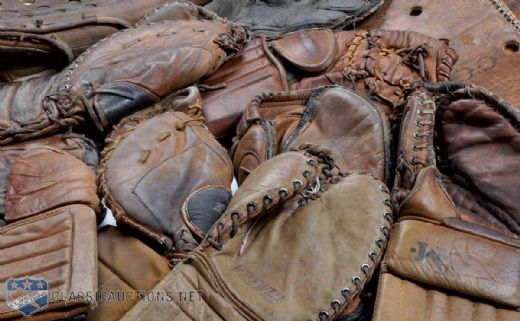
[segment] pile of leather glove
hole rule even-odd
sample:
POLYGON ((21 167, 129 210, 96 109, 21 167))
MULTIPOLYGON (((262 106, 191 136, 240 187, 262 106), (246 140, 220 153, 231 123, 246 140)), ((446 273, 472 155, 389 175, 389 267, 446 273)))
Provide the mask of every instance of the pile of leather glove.
POLYGON ((483 0, 431 1, 426 3, 411 0, 265 1, 78 0, 0 0, 0 320, 138 321, 209 320, 347 320, 351 321, 520 320, 520 41, 520 8, 517 1, 483 0))

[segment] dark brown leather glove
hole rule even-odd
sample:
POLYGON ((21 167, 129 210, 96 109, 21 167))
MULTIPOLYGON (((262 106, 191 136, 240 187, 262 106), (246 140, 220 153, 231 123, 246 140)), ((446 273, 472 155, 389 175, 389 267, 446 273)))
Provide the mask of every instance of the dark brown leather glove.
MULTIPOLYGON (((4 0, 1 5, 0 26, 0 82, 12 81, 48 69, 58 71, 70 63, 80 54, 93 44, 105 37, 122 29, 131 28, 146 15, 153 12, 155 8, 172 0, 131 0, 75 1, 53 0, 4 0)), ((180 12, 183 8, 178 4, 174 4, 180 12)))
POLYGON ((304 144, 317 145, 329 151, 341 169, 354 169, 370 173, 387 182, 391 177, 390 126, 387 118, 381 109, 368 99, 351 90, 341 87, 332 86, 290 92, 268 93, 257 96, 247 108, 239 124, 231 153, 238 182, 242 183, 247 176, 261 163, 278 154, 304 144))
POLYGON ((87 116, 100 129, 105 129, 123 117, 152 104, 171 93, 188 85, 213 72, 240 49, 246 35, 242 28, 223 21, 213 16, 215 20, 206 20, 203 16, 198 20, 185 21, 181 20, 147 24, 120 32, 97 43, 77 58, 71 65, 55 76, 35 78, 22 82, 14 82, 0 86, 0 144, 37 137, 84 122, 87 116))
POLYGON ((520 130, 520 114, 516 108, 481 87, 454 83, 426 84, 410 96, 401 128, 396 178, 393 195, 401 216, 420 214, 437 220, 456 218, 486 225, 490 224, 506 233, 520 234, 520 200, 517 196, 517 192, 520 188, 520 130))
POLYGON ((277 40, 269 41, 259 38, 249 41, 239 55, 224 65, 213 75, 202 81, 204 89, 213 89, 203 93, 203 109, 209 129, 217 137, 234 134, 234 129, 246 107, 255 96, 263 93, 314 88, 318 86, 334 84, 356 89, 368 96, 389 114, 391 119, 400 114, 408 93, 414 82, 421 81, 435 82, 449 80, 451 69, 457 58, 456 52, 444 42, 423 34, 411 32, 384 30, 333 32, 327 29, 311 29, 288 34, 277 40))
POLYGON ((82 161, 95 172, 97 171, 98 159, 98 154, 94 142, 82 135, 71 133, 66 134, 62 134, 10 145, 0 147, 0 217, 3 217, 5 211, 4 204, 7 193, 8 180, 11 172, 11 168, 18 156, 24 151, 34 147, 45 146, 56 148, 68 153, 82 161))
POLYGON ((201 294, 195 302, 140 302, 123 317, 122 321, 179 319, 188 320, 332 320, 336 317, 349 314, 359 305, 359 296, 370 279, 384 250, 391 220, 391 211, 388 190, 383 183, 365 175, 339 173, 332 158, 321 150, 313 147, 304 152, 292 151, 281 154, 261 164, 245 181, 234 196, 222 217, 215 223, 202 243, 155 287, 154 291, 169 291, 173 296, 180 291, 192 291, 201 294))
POLYGON ((241 0, 213 0, 204 7, 223 17, 242 25, 255 35, 264 35, 270 37, 278 37, 293 31, 310 28, 328 28, 340 30, 361 20, 376 10, 383 4, 384 0, 344 0, 340 1, 330 0, 257 0, 253 1, 241 0))
POLYGON ((107 145, 103 151, 99 177, 100 191, 109 207, 118 221, 135 229, 162 244, 172 258, 182 257, 196 246, 216 220, 220 217, 231 197, 230 189, 233 176, 233 167, 226 150, 212 136, 202 122, 200 102, 196 88, 192 87, 186 97, 181 96, 178 100, 185 100, 192 117, 180 112, 174 112, 171 108, 175 103, 160 104, 137 113, 122 120, 106 140, 107 145))
POLYGON ((80 160, 64 151, 47 146, 38 146, 21 152, 11 168, 5 206, 5 218, 8 223, 17 220, 53 209, 72 204, 83 204, 95 209, 99 206, 99 199, 97 195, 96 174, 80 160))

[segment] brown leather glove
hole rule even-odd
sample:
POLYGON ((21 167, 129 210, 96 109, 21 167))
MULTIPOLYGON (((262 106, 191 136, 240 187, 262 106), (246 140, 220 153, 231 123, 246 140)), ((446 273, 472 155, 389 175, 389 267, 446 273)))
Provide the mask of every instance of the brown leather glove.
POLYGON ((100 191, 109 207, 118 221, 133 228, 164 245, 169 255, 176 259, 196 247, 209 229, 225 209, 231 197, 230 189, 233 176, 233 167, 226 150, 212 136, 202 122, 200 100, 197 89, 193 87, 186 91, 188 96, 179 96, 177 100, 154 106, 123 119, 115 128, 106 140, 107 145, 103 151, 99 177, 100 191), (170 108, 179 102, 187 104, 192 117, 180 112, 175 112, 170 108))
POLYGON ((238 126, 232 150, 232 155, 238 182, 241 183, 259 164, 276 155, 303 144, 312 144, 328 150, 334 157, 338 166, 343 169, 355 169, 370 173, 387 182, 390 178, 391 162, 392 156, 390 150, 390 127, 387 117, 380 108, 366 98, 351 90, 341 87, 332 86, 290 92, 268 93, 257 96, 247 108, 238 126))
POLYGON ((2 263, 0 267, 0 286, 2 293, 0 300, 0 320, 27 320, 20 312, 10 307, 17 303, 16 299, 38 290, 37 284, 41 284, 40 290, 45 288, 44 283, 47 283, 47 294, 31 304, 23 304, 22 310, 27 313, 33 313, 30 320, 43 321, 61 320, 85 314, 96 304, 95 295, 97 283, 96 221, 94 211, 87 206, 77 204, 58 208, 45 213, 27 218, 8 225, 0 229, 0 240, 2 263), (21 288, 19 283, 30 282, 21 288))
POLYGON ((140 300, 145 299, 148 293, 170 270, 167 259, 136 238, 129 231, 119 228, 108 227, 98 232, 98 291, 100 299, 94 311, 88 312, 87 321, 117 321, 134 305, 140 300))
POLYGON ((373 100, 391 116, 395 113, 399 114, 406 99, 406 95, 414 82, 419 81, 437 82, 449 80, 451 69, 457 58, 455 52, 444 42, 420 33, 384 30, 333 32, 327 29, 311 29, 290 33, 277 40, 270 41, 260 38, 249 41, 239 55, 224 65, 213 75, 202 81, 202 88, 213 89, 203 93, 203 108, 208 126, 214 135, 218 137, 233 134, 234 129, 246 107, 255 96, 262 93, 314 88, 318 86, 335 84, 355 88, 373 100))
POLYGON ((512 106, 482 88, 463 84, 447 83, 443 84, 426 84, 410 96, 401 130, 401 137, 397 173, 393 196, 399 206, 399 222, 395 225, 383 263, 374 316, 374 321, 415 321, 472 319, 519 320, 520 313, 513 311, 520 307, 520 238, 517 233, 519 199, 515 196, 519 189, 518 166, 520 113, 512 106))
POLYGON ((234 196, 222 217, 215 223, 202 243, 181 263, 158 284, 154 290, 177 295, 171 302, 140 302, 125 315, 124 321, 143 320, 161 320, 178 318, 188 320, 331 320, 338 316, 351 313, 359 303, 359 295, 372 275, 385 247, 391 218, 388 189, 382 183, 367 175, 339 173, 333 159, 318 148, 308 148, 306 152, 292 151, 281 154, 261 164, 248 178, 234 196), (195 302, 183 302, 175 299, 181 291, 195 291, 201 295, 195 302))
POLYGON ((96 1, 32 0, 4 0, 1 7, 0 24, 0 81, 11 81, 48 69, 52 69, 58 71, 70 63, 87 48, 103 38, 122 29, 131 28, 146 15, 150 13, 157 7, 170 1, 164 0, 110 0, 96 1))
POLYGON ((11 172, 11 168, 18 156, 24 151, 28 149, 40 146, 47 146, 56 148, 68 153, 82 161, 95 172, 97 171, 98 159, 98 154, 94 142, 82 135, 71 133, 66 134, 62 134, 10 145, 0 147, 0 217, 3 217, 5 211, 4 204, 7 193, 8 180, 11 172))
POLYGON ((120 32, 99 42, 83 53, 68 67, 55 76, 34 78, 23 82, 14 82, 0 86, 0 145, 36 137, 84 122, 87 116, 100 129, 105 129, 123 117, 152 104, 171 93, 188 85, 212 73, 223 63, 239 50, 246 36, 244 29, 219 19, 207 20, 202 16, 199 20, 183 21, 167 21, 147 24, 120 32))
POLYGON ((64 151, 47 146, 38 146, 21 152, 11 168, 5 206, 5 219, 8 223, 17 220, 63 206, 74 204, 83 204, 95 210, 99 204, 99 199, 97 195, 96 174, 80 160, 64 151))
POLYGON ((520 200, 517 196, 517 192, 520 188, 520 114, 516 108, 481 87, 454 83, 426 84, 410 96, 406 109, 401 130, 396 177, 393 194, 401 216, 418 214, 427 218, 430 212, 433 219, 456 218, 486 225, 493 225, 507 234, 520 234, 520 200), (442 218, 438 218, 438 213, 442 213, 442 218))

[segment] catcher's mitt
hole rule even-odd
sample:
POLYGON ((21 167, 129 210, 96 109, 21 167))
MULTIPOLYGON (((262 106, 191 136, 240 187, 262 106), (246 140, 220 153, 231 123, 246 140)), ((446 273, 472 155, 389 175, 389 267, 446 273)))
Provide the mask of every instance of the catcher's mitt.
POLYGON ((71 65, 55 76, 35 78, 22 82, 14 82, 0 86, 0 144, 7 144, 17 140, 32 138, 80 123, 88 116, 100 130, 106 128, 128 114, 157 102, 161 98, 212 73, 231 56, 237 52, 245 38, 245 32, 239 27, 220 20, 206 20, 202 19, 194 21, 167 21, 147 24, 131 29, 127 29, 102 40, 83 53, 71 65))
MULTIPOLYGON (((117 220, 141 232, 164 245, 169 255, 175 258, 194 248, 225 209, 231 197, 230 189, 233 176, 232 164, 226 151, 207 130, 200 115, 200 97, 187 107, 193 117, 180 112, 175 112, 166 106, 157 105, 127 117, 114 127, 113 131, 106 140, 107 144, 102 153, 99 178, 100 192, 117 220)), ((188 96, 198 96, 193 94, 194 86, 188 96)))
POLYGON ((84 162, 88 166, 95 172, 97 171, 98 159, 98 153, 94 144, 91 140, 82 135, 71 133, 66 134, 62 134, 10 145, 0 147, 0 219, 5 212, 4 203, 7 193, 8 181, 12 166, 20 154, 26 150, 37 147, 46 146, 56 148, 64 151, 84 162))
POLYGON ((198 291, 201 295, 199 304, 184 304, 176 300, 172 302, 140 302, 121 319, 128 321, 147 319, 153 321, 177 318, 195 320, 330 320, 353 311, 359 303, 359 296, 375 270, 384 249, 391 222, 391 210, 388 190, 383 183, 376 180, 371 176, 338 172, 332 158, 318 148, 308 148, 307 152, 293 151, 281 154, 261 164, 245 181, 234 196, 226 211, 210 230, 201 244, 180 264, 158 284, 154 291, 198 291))
POLYGON ((0 9, 0 81, 12 81, 17 78, 29 75, 42 70, 49 69, 59 70, 69 64, 75 58, 90 46, 105 37, 119 30, 133 27, 136 23, 158 6, 163 4, 168 0, 107 0, 99 1, 35 0, 3 0, 0 9))
POLYGON ((503 230, 507 234, 512 232, 520 235, 520 200, 517 194, 520 188, 520 112, 514 107, 480 87, 455 83, 423 84, 424 88, 416 91, 409 98, 402 126, 398 154, 397 172, 393 195, 396 202, 400 207, 399 216, 420 215, 431 219, 440 220, 454 217, 503 230))
POLYGON ((268 42, 264 39, 255 39, 249 42, 239 55, 224 65, 213 75, 201 82, 214 89, 203 93, 204 111, 208 126, 217 137, 231 134, 246 107, 256 95, 266 92, 272 92, 314 88, 318 86, 334 84, 354 88, 367 95, 393 118, 393 113, 399 113, 414 82, 421 81, 435 82, 449 80, 451 69, 457 58, 455 52, 444 42, 419 33, 382 30, 333 32, 326 29, 313 29, 291 33, 279 39, 268 42))
POLYGON ((223 17, 242 25, 255 35, 265 35, 269 37, 280 36, 290 32, 302 29, 320 27, 325 28, 342 29, 364 18, 376 10, 383 4, 383 0, 344 0, 340 1, 328 0, 317 1, 313 0, 251 0, 213 0, 204 7, 223 17))
POLYGON ((257 96, 247 108, 238 126, 231 154, 232 156, 239 184, 262 162, 278 154, 304 144, 314 144, 330 151, 340 168, 362 170, 378 177, 387 182, 391 177, 390 127, 387 117, 374 103, 351 90, 341 87, 331 86, 290 92, 268 93, 257 96))

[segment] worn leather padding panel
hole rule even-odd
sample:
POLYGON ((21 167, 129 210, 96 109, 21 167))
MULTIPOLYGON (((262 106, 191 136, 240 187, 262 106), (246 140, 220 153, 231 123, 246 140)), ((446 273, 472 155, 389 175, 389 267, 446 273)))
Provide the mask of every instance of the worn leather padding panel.
POLYGON ((329 67, 336 55, 337 49, 337 43, 334 35, 332 31, 328 29, 318 29, 311 32, 304 33, 300 32, 291 33, 281 38, 270 43, 272 49, 281 57, 291 64, 302 70, 309 72, 319 72, 324 70, 329 67))
POLYGON ((482 302, 458 293, 449 292, 438 288, 421 285, 393 275, 389 273, 382 273, 380 277, 373 317, 373 321, 466 321, 520 321, 520 313, 512 310, 505 309, 501 307, 494 306, 488 302, 482 302))
POLYGON ((382 0, 323 0, 319 1, 307 0, 263 0, 246 1, 242 0, 214 0, 204 7, 220 15, 246 27, 255 34, 261 34, 273 37, 282 35, 288 32, 306 28, 318 27, 341 28, 361 19, 376 10, 383 2, 382 0))
MULTIPOLYGON (((67 298, 72 292, 76 293, 80 291, 93 293, 97 288, 97 258, 96 235, 96 221, 94 211, 85 205, 70 205, 16 222, 0 229, 0 247, 1 251, 0 264, 0 319, 20 316, 19 312, 11 309, 6 303, 5 282, 10 278, 30 276, 45 278, 49 284, 49 292, 61 291, 67 298)), ((66 303, 49 295, 49 307, 42 312, 38 312, 35 316, 42 315, 55 309, 61 308, 66 303)), ((64 310, 72 310, 79 305, 88 306, 89 302, 79 301, 77 302, 68 302, 69 307, 64 310)), ((86 308, 79 312, 85 312, 86 308)))
MULTIPOLYGON (((512 23, 495 7, 494 3, 504 5, 501 0, 437 0, 433 1, 403 0, 387 1, 376 13, 360 23, 359 28, 370 29, 378 28, 414 31, 430 35, 435 38, 449 40, 450 46, 457 52, 459 59, 453 69, 451 80, 472 83, 486 88, 516 106, 520 106, 520 95, 518 95, 518 84, 520 80, 520 51, 512 53, 504 50, 507 44, 520 44, 520 29, 514 28, 512 23), (412 11, 416 14, 420 15, 411 15, 412 11)), ((520 20, 516 19, 514 23, 520 26, 520 20)))
POLYGON ((189 225, 195 225, 202 233, 202 235, 206 234, 208 231, 218 219, 225 210, 232 196, 231 192, 227 189, 223 188, 216 188, 210 187, 198 191, 194 193, 187 203, 186 210, 188 220, 190 221, 189 225))
POLYGON ((485 239, 479 236, 457 231, 446 227, 414 220, 403 220, 394 227, 383 263, 386 269, 396 275, 433 286, 475 297, 499 304, 516 308, 520 307, 520 248, 485 239))
POLYGON ((438 119, 438 134, 437 143, 440 147, 447 164, 439 164, 440 170, 452 180, 443 180, 456 205, 478 215, 489 216, 501 222, 517 233, 520 233, 520 200, 517 195, 520 188, 520 130, 512 126, 511 122, 481 100, 473 99, 462 99, 440 107, 438 119), (462 190, 457 186, 465 186, 467 190, 462 190))

